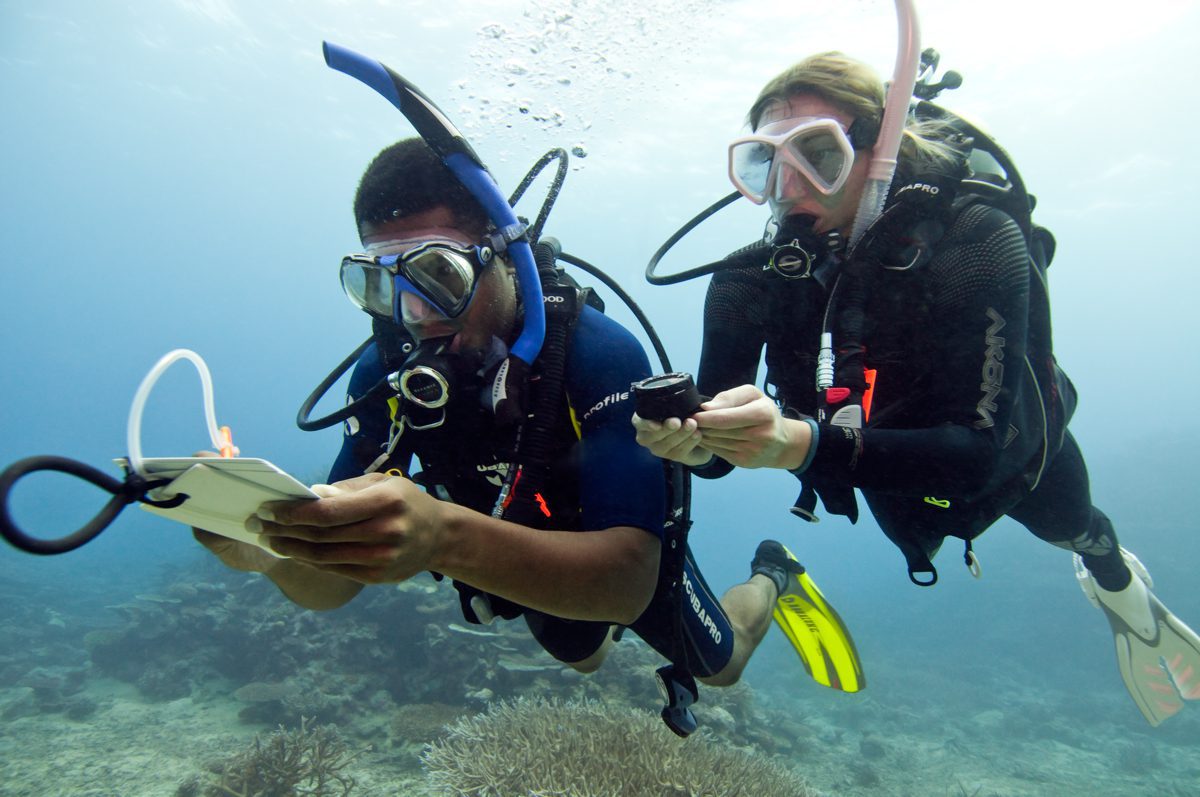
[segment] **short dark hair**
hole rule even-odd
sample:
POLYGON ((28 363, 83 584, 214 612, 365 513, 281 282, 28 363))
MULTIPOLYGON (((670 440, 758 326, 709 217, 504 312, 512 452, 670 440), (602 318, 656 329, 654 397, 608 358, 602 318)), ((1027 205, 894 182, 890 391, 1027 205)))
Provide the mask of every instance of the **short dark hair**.
POLYGON ((457 224, 467 233, 482 234, 487 228, 489 220, 485 210, 426 143, 421 138, 409 138, 397 142, 384 149, 370 162, 359 183, 354 200, 354 213, 356 224, 360 230, 364 223, 378 224, 394 218, 403 218, 441 205, 449 208, 457 224))

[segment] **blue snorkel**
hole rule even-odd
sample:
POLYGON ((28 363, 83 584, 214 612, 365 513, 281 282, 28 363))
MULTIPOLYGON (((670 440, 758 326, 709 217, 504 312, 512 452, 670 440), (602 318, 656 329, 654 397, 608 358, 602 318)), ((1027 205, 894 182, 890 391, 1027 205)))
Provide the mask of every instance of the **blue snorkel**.
POLYGON ((324 58, 328 66, 355 78, 373 89, 401 111, 423 139, 484 209, 495 226, 498 235, 507 245, 507 252, 516 270, 524 308, 524 321, 521 333, 510 349, 512 355, 527 366, 532 365, 542 348, 546 327, 541 284, 531 246, 525 234, 525 229, 491 175, 469 143, 434 102, 415 86, 380 62, 329 42, 323 42, 324 58))

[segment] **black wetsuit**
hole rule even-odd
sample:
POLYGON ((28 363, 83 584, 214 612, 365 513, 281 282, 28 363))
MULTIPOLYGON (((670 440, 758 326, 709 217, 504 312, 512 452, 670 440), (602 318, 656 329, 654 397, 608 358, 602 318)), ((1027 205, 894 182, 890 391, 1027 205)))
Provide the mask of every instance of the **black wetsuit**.
MULTIPOLYGON (((846 486, 859 488, 882 529, 904 552, 911 572, 934 572, 929 560, 947 535, 971 540, 1006 513, 1042 539, 1080 553, 1101 584, 1122 587, 1128 578, 1109 519, 1092 506, 1083 458, 1066 427, 1074 402, 1073 387, 1053 362, 1047 299, 1020 228, 1004 211, 969 201, 954 217, 926 263, 906 272, 865 265, 858 282, 863 364, 876 372, 870 415, 862 431, 820 423, 815 454, 800 479, 816 486, 829 510, 832 496, 851 500, 846 486)), ((787 414, 817 416, 819 399, 815 379, 820 333, 837 266, 817 277, 787 280, 761 266, 715 273, 706 296, 699 390, 708 395, 756 380, 759 359, 765 344, 768 379, 787 414)), ((709 478, 726 474, 732 466, 719 460, 695 472, 709 478)), ((834 312, 850 312, 840 297, 834 312)))
MULTIPOLYGON (((558 426, 550 432, 551 467, 531 518, 520 521, 535 527, 585 532, 620 526, 638 527, 663 540, 667 490, 663 464, 635 442, 630 384, 650 375, 649 363, 640 344, 627 330, 592 308, 585 306, 574 329, 566 361, 563 404, 558 426)), ((407 428, 396 440, 395 403, 381 398, 346 422, 343 446, 329 476, 331 482, 373 471, 396 469, 406 474, 415 455, 424 469, 414 478, 435 496, 489 515, 493 510, 511 459, 515 430, 498 428, 494 418, 481 402, 469 401, 465 411, 453 410, 445 426, 424 431, 407 428)), ((726 666, 733 650, 733 631, 726 616, 688 553, 683 564, 683 600, 668 587, 678 576, 665 570, 672 558, 664 549, 658 587, 648 609, 629 627, 666 658, 700 676, 715 674, 726 666)), ((610 623, 566 620, 495 599, 492 605, 508 607, 503 616, 522 615, 540 644, 560 661, 577 662, 593 654, 605 639, 610 623)), ((348 391, 351 397, 362 396, 387 373, 378 344, 370 346, 358 360, 348 391)))

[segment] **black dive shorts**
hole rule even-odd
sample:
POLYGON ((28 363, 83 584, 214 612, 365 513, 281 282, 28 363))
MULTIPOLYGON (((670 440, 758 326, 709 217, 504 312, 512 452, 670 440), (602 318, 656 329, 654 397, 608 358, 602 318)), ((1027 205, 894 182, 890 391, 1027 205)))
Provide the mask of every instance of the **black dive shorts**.
POLYGON ((612 624, 598 621, 569 620, 552 616, 527 608, 523 613, 526 622, 532 634, 539 644, 555 659, 569 664, 581 661, 593 655, 602 645, 612 624))
MULTIPOLYGON (((728 664, 733 652, 734 632, 720 603, 696 566, 689 548, 685 559, 682 606, 668 593, 660 589, 645 612, 629 628, 665 658, 674 662, 680 659, 680 644, 693 675, 702 677, 717 674, 728 664), (682 608, 682 625, 677 619, 682 608)), ((566 620, 527 609, 524 616, 531 633, 543 648, 555 658, 566 663, 579 662, 593 655, 600 647, 611 624, 597 621, 566 620)))

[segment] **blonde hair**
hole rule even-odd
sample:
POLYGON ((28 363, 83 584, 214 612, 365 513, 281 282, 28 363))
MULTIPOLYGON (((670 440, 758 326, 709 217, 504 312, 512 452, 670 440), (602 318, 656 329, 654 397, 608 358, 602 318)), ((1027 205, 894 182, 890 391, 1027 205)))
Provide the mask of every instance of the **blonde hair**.
MULTIPOLYGON (((810 95, 823 99, 854 119, 852 142, 856 149, 868 149, 873 146, 882 122, 885 94, 883 82, 870 66, 841 52, 831 51, 811 55, 783 71, 764 86, 747 114, 747 123, 755 130, 769 107, 798 95, 810 95)), ((947 123, 936 120, 916 120, 910 116, 907 120, 898 158, 902 164, 912 167, 952 168, 962 160, 959 150, 948 142, 954 131, 947 123)))

